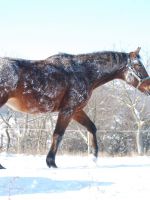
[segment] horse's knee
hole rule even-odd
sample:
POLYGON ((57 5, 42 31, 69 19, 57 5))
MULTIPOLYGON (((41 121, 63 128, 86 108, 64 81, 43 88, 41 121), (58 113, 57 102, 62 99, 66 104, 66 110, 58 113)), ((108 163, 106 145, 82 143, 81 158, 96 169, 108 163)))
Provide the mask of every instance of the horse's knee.
POLYGON ((62 135, 58 134, 53 134, 52 139, 51 150, 55 152, 57 151, 59 145, 62 140, 62 135))

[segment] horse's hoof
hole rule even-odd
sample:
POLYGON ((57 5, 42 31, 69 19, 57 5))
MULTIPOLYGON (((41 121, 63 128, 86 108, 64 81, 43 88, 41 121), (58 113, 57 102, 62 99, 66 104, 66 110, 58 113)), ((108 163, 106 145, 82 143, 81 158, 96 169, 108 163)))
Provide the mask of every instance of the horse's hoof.
POLYGON ((56 165, 54 160, 50 158, 47 157, 46 160, 47 165, 50 169, 52 167, 53 168, 57 168, 57 165, 56 165))
POLYGON ((89 160, 96 163, 97 161, 97 157, 95 155, 91 154, 89 156, 89 160))
POLYGON ((0 163, 0 169, 7 169, 5 168, 4 168, 0 163))

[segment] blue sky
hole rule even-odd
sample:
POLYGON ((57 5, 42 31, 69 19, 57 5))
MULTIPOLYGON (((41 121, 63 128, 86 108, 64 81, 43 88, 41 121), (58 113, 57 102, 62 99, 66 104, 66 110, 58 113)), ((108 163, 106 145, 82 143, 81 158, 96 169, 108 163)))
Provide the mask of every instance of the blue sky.
POLYGON ((142 54, 150 54, 150 30, 150 26, 149 22, 150 18, 150 0, 133 0, 135 1, 127 0, 122 1, 120 0, 0 0, 0 56, 4 56, 19 57, 33 59, 40 59, 48 57, 48 56, 59 52, 76 53, 74 54, 106 50, 131 51, 140 46, 142 47, 142 54))

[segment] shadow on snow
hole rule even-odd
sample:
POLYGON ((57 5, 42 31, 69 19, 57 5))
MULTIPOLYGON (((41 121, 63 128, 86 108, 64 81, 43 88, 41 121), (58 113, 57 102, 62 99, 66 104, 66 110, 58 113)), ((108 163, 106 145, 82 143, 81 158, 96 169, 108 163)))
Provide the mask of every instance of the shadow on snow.
POLYGON ((96 186, 110 186, 114 183, 110 182, 103 182, 80 180, 54 180, 46 178, 41 177, 35 178, 37 177, 1 177, 0 180, 0 196, 22 195, 25 194, 45 193, 51 193, 55 192, 59 193, 69 191, 78 191, 85 188, 96 186))

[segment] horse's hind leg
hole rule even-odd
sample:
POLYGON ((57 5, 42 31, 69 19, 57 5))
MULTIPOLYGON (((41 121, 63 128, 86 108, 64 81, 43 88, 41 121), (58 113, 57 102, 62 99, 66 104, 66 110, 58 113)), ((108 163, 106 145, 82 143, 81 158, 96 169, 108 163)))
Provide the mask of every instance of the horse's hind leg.
POLYGON ((92 149, 91 147, 91 152, 96 158, 98 155, 98 147, 97 143, 96 132, 97 130, 95 125, 94 124, 89 118, 83 110, 82 110, 78 112, 73 116, 74 121, 75 120, 82 125, 87 128, 87 129, 91 134, 90 133, 90 138, 92 149))
POLYGON ((1 164, 0 165, 0 169, 5 169, 1 164))
MULTIPOLYGON (((8 99, 8 95, 6 93, 5 95, 3 91, 2 95, 0 92, 0 107, 1 107, 6 103, 8 99)), ((0 169, 5 169, 1 164, 0 165, 0 169)))
POLYGON ((72 115, 71 113, 69 114, 68 115, 66 110, 66 112, 64 111, 60 111, 54 132, 52 138, 52 140, 51 147, 46 159, 46 164, 47 162, 48 167, 52 167, 57 168, 57 166, 55 162, 55 158, 58 148, 59 145, 61 141, 65 131, 71 119, 72 115))

